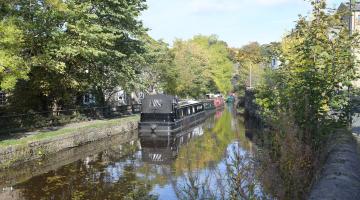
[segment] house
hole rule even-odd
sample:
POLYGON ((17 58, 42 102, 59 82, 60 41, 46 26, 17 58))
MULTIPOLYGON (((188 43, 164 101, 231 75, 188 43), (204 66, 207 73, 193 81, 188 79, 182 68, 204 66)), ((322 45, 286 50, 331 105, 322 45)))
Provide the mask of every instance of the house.
POLYGON ((145 95, 143 92, 137 91, 127 92, 120 87, 118 87, 113 90, 106 93, 105 96, 105 100, 112 106, 130 105, 133 104, 140 104, 145 95))
POLYGON ((343 17, 342 18, 346 24, 348 24, 351 31, 351 32, 355 32, 360 31, 360 2, 357 2, 351 5, 348 3, 341 3, 338 9, 338 12, 343 13, 343 17), (349 12, 351 9, 351 16, 349 16, 349 12))
POLYGON ((82 99, 83 99, 82 103, 84 104, 82 105, 88 105, 86 106, 94 105, 96 102, 95 94, 94 96, 93 94, 89 92, 84 94, 82 99))
MULTIPOLYGON (((356 3, 350 4, 349 2, 345 3, 341 3, 337 11, 339 13, 342 15, 342 19, 346 25, 348 25, 350 30, 350 34, 357 32, 360 33, 360 2, 358 1, 354 2, 356 3)), ((360 88, 360 79, 353 81, 353 86, 356 88, 360 88)), ((355 54, 358 60, 360 60, 360 49, 354 49, 355 54)), ((360 69, 359 67, 358 73, 360 73, 360 69)))
MULTIPOLYGON (((134 91, 132 92, 127 92, 120 87, 117 87, 110 91, 106 91, 104 95, 105 101, 106 103, 112 107, 115 107, 125 105, 140 104, 145 95, 143 92, 138 92, 134 91)), ((96 105, 97 101, 96 100, 96 95, 90 92, 86 92, 82 97, 82 104, 88 106, 96 105)))
POLYGON ((280 67, 281 63, 279 59, 279 58, 274 56, 271 60, 271 68, 274 69, 278 69, 280 67))

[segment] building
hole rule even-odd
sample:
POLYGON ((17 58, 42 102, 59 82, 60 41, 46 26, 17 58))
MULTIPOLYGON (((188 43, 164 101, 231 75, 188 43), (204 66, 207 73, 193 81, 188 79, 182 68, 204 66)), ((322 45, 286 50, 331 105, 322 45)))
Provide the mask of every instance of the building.
MULTIPOLYGON (((136 104, 140 104, 145 95, 143 92, 127 92, 120 87, 117 87, 113 89, 113 90, 105 92, 104 96, 105 100, 106 103, 110 106, 114 107, 119 106, 136 104)), ((96 105, 97 102, 96 97, 97 96, 90 92, 86 92, 82 97, 82 104, 88 106, 92 106, 96 105)))
POLYGON ((110 105, 113 106, 118 106, 136 104, 140 104, 145 95, 144 94, 143 92, 137 92, 135 91, 131 92, 127 92, 120 87, 118 87, 116 89, 111 92, 107 92, 109 93, 105 94, 105 98, 110 105))
POLYGON ((271 68, 274 69, 274 70, 279 68, 281 64, 281 62, 278 57, 276 57, 274 56, 271 60, 271 68))
MULTIPOLYGON (((360 1, 353 1, 353 4, 350 4, 350 1, 345 3, 341 3, 337 11, 339 13, 342 15, 342 19, 346 25, 347 24, 349 26, 350 34, 357 32, 360 33, 360 1)), ((360 88, 360 79, 357 80, 353 82, 353 86, 356 88, 360 88)), ((360 60, 360 54, 359 49, 354 49, 355 55, 356 55, 358 60, 360 60)), ((358 73, 360 73, 360 69, 359 68, 358 73)))
POLYGON ((356 2, 350 6, 350 3, 341 3, 337 11, 343 14, 343 18, 342 19, 348 24, 351 31, 351 32, 355 32, 360 31, 360 2, 356 2), (351 9, 351 16, 349 16, 349 12, 351 9))

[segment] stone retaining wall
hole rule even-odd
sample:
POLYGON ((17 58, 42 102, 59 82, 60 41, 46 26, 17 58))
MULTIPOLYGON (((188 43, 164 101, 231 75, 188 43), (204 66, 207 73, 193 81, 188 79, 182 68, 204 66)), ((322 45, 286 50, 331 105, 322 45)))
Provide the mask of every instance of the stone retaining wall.
POLYGON ((67 134, 56 136, 52 138, 34 142, 29 143, 25 145, 20 145, 5 147, 0 148, 0 168, 6 168, 12 166, 35 159, 41 158, 47 155, 53 154, 63 150, 83 145, 92 142, 100 140, 127 132, 132 131, 137 129, 137 119, 132 119, 134 120, 125 121, 118 125, 114 125, 106 127, 97 128, 82 128, 75 132, 67 134))
POLYGON ((360 159, 356 141, 354 139, 351 134, 346 134, 344 130, 343 133, 335 133, 327 146, 327 150, 325 154, 325 162, 317 179, 311 190, 309 199, 314 200, 326 200, 330 199, 339 200, 360 200, 360 159))
MULTIPOLYGON (((100 152, 107 151, 107 153, 104 157, 108 156, 113 158, 114 157, 118 158, 129 154, 135 149, 131 148, 126 148, 128 144, 128 146, 136 146, 136 144, 131 144, 138 139, 137 135, 133 132, 126 132, 126 133, 101 140, 83 145, 82 146, 61 151, 55 154, 47 156, 42 159, 38 159, 28 162, 24 165, 20 165, 5 169, 0 170, 0 188, 9 188, 14 185, 25 181, 35 176, 46 173, 84 158, 95 155, 100 152)), ((0 200, 1 198, 1 190, 0 192, 0 200)))

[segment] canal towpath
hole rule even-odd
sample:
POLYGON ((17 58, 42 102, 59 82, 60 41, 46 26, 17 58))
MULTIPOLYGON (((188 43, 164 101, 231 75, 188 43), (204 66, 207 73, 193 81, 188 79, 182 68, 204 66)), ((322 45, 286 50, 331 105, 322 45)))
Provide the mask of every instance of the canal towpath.
POLYGON ((62 150, 79 146, 87 143, 92 142, 116 135, 117 135, 137 129, 137 124, 139 120, 138 114, 124 117, 113 119, 96 120, 73 123, 62 126, 44 128, 29 132, 17 133, 7 135, 6 137, 0 138, 0 169, 38 158, 61 151, 62 150))

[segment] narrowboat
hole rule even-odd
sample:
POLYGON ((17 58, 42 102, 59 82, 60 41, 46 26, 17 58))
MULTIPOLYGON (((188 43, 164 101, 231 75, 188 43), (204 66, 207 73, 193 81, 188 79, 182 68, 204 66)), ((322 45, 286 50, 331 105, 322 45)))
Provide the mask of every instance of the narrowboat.
POLYGON ((203 102, 193 101, 179 101, 176 97, 168 95, 159 94, 157 95, 150 95, 146 96, 142 101, 141 114, 139 125, 139 136, 166 136, 173 135, 179 132, 195 125, 205 120, 205 111, 203 102))
POLYGON ((235 100, 235 95, 234 94, 230 94, 230 96, 229 94, 226 100, 226 103, 230 104, 234 104, 235 100))
MULTIPOLYGON (((204 104, 205 110, 215 110, 222 109, 224 106, 224 99, 219 95, 220 96, 215 96, 207 97, 209 98, 202 101, 204 104)), ((208 94, 207 96, 209 96, 208 94)))

